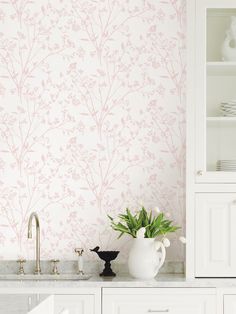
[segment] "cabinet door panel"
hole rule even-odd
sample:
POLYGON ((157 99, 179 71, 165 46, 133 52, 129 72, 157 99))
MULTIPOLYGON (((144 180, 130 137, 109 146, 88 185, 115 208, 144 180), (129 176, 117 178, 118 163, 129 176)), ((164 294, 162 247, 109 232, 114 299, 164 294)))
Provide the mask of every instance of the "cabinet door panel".
POLYGON ((94 296, 92 295, 55 295, 55 314, 59 314, 63 313, 63 309, 65 312, 68 311, 68 314, 94 314, 94 296))
POLYGON ((236 234, 235 222, 236 220, 236 194, 232 193, 198 193, 196 196, 195 219, 195 233, 196 237, 195 256, 195 273, 196 277, 236 277, 236 240, 235 242, 236 234))
POLYGON ((236 295, 225 295, 224 298, 224 314, 232 314, 236 313, 236 295))

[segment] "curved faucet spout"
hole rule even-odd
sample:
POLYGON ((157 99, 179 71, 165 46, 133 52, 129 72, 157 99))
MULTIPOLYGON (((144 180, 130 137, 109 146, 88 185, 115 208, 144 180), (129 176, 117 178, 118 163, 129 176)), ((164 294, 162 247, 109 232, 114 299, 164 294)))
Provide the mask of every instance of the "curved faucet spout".
POLYGON ((36 225, 36 261, 35 270, 35 274, 41 274, 40 261, 40 227, 39 218, 36 212, 32 212, 29 218, 28 225, 28 238, 32 238, 32 224, 33 218, 34 218, 36 225))

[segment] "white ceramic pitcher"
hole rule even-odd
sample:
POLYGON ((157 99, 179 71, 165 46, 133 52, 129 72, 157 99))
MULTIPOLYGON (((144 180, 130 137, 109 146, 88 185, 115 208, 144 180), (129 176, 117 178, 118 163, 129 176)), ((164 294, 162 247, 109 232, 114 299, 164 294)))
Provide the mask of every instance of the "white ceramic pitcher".
POLYGON ((166 251, 164 246, 162 242, 158 241, 154 238, 134 238, 133 243, 131 249, 129 253, 128 262, 128 266, 130 274, 132 277, 140 279, 152 279, 157 275, 165 260, 166 255, 166 251))
POLYGON ((230 27, 226 32, 226 37, 222 45, 222 60, 225 61, 236 61, 236 16, 232 16, 231 18, 231 22, 230 27))

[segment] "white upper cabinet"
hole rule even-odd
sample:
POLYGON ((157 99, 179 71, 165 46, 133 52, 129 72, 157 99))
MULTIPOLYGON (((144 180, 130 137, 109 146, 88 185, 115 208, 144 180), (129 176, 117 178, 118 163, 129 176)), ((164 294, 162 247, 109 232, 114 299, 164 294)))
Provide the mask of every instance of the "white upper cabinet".
POLYGON ((195 59, 195 78, 196 82, 195 99, 195 173, 197 183, 220 183, 227 182, 236 183, 236 0, 208 0, 196 0, 196 36, 195 59), (228 32, 227 39, 226 36, 227 30, 228 32))
POLYGON ((236 277, 236 230, 235 226, 236 216, 236 193, 197 193, 196 196, 195 221, 195 277, 236 277))

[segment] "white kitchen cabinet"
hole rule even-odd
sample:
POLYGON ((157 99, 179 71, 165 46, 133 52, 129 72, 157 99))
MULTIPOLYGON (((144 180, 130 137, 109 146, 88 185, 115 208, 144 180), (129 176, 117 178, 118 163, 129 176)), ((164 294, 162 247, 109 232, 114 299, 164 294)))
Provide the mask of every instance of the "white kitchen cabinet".
POLYGON ((203 183, 229 182, 236 183, 236 175, 235 171, 231 171, 232 167, 227 160, 236 160, 236 139, 235 135, 236 129, 236 115, 231 114, 232 111, 222 111, 221 102, 225 103, 236 99, 235 87, 236 81, 236 62, 231 62, 223 61, 222 52, 222 46, 231 22, 231 16, 236 16, 236 4, 234 0, 196 0, 196 70, 195 75, 196 79, 195 110, 195 131, 196 135, 195 164, 195 170, 196 182, 203 183), (219 163, 223 163, 223 167, 219 167, 219 163))
POLYGON ((181 289, 183 288, 173 289, 146 288, 144 289, 140 288, 136 289, 127 288, 121 289, 113 288, 107 289, 103 289, 102 314, 136 314, 159 313, 182 314, 216 314, 215 294, 214 296, 215 291, 212 289, 181 289))
POLYGON ((60 314, 64 312, 68 311, 68 314, 94 314, 95 312, 95 303, 94 296, 92 295, 55 295, 54 298, 54 308, 55 306, 54 314, 60 314))
POLYGON ((236 216, 236 193, 196 193, 195 224, 195 235, 196 239, 195 244, 195 272, 196 277, 236 277, 236 230, 235 226, 236 216))
POLYGON ((233 221, 236 217, 233 202, 236 198, 236 114, 235 107, 229 106, 230 102, 236 100, 236 60, 228 61, 223 57, 222 46, 226 37, 226 32, 231 28, 231 17, 236 15, 236 0, 189 0, 186 2, 188 9, 187 34, 188 57, 187 68, 187 146, 186 207, 186 235, 187 239, 186 260, 186 274, 187 278, 202 277, 236 277, 236 254, 235 239, 236 233, 233 227, 233 221))
POLYGON ((232 314, 236 313, 236 295, 224 295, 224 314, 232 314))

